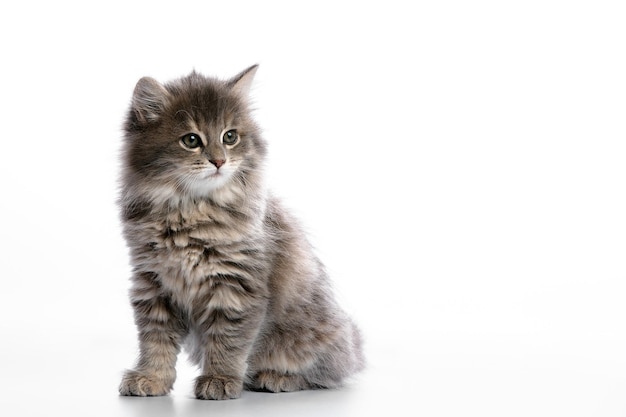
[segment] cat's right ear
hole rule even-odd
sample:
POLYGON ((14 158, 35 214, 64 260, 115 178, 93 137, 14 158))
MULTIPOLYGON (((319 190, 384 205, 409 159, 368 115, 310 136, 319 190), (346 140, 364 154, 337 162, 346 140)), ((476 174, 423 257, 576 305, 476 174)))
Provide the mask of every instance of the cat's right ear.
POLYGON ((150 77, 143 77, 138 81, 133 94, 132 107, 138 122, 144 124, 155 121, 160 117, 168 102, 169 94, 167 90, 157 81, 150 77))

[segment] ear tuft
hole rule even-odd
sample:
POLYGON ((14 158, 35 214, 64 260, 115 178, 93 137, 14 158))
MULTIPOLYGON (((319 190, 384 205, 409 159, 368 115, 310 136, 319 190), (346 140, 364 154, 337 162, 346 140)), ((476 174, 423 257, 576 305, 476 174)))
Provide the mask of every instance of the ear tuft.
POLYGON ((258 68, 258 64, 255 64, 240 73, 227 82, 228 86, 235 92, 242 97, 247 97, 249 93, 253 80, 258 68))
POLYGON ((169 92, 157 81, 150 77, 143 77, 138 82, 133 93, 132 106, 139 122, 143 124, 155 121, 159 118, 168 102, 169 92))

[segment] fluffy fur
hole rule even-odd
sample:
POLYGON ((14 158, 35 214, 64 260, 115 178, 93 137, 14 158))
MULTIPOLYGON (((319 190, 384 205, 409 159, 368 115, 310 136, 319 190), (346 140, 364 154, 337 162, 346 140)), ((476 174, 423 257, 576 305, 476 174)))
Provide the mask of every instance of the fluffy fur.
POLYGON ((130 298, 138 331, 140 354, 135 370, 126 371, 119 389, 122 395, 148 396, 165 395, 171 390, 176 376, 175 366, 178 353, 183 346, 202 371, 195 384, 195 396, 201 399, 226 399, 239 397, 243 388, 276 392, 338 386, 348 376, 362 368, 363 361, 359 331, 333 298, 323 266, 315 256, 297 223, 265 189, 262 170, 266 144, 250 114, 248 103, 248 90, 257 67, 253 66, 225 82, 194 73, 164 85, 150 78, 142 78, 136 86, 125 126, 124 163, 120 204, 125 236, 130 250, 133 272, 130 298))

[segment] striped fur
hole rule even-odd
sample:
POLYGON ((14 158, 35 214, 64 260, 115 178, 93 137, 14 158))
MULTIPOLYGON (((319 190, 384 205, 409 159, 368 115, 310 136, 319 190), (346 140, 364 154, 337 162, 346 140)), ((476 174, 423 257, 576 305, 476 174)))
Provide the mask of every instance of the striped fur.
POLYGON ((248 110, 247 91, 257 67, 252 67, 228 81, 214 80, 195 73, 165 85, 148 78, 139 80, 125 125, 124 166, 120 205, 125 237, 129 245, 133 270, 130 298, 139 335, 140 356, 136 368, 125 373, 120 388, 121 395, 151 396, 168 394, 176 378, 175 366, 178 353, 184 347, 202 371, 195 384, 195 397, 202 399, 238 398, 243 388, 276 392, 338 386, 348 376, 362 368, 361 338, 354 324, 335 302, 323 266, 313 253, 297 223, 265 189, 262 172, 266 146, 248 110), (202 140, 201 146, 189 148, 181 138, 191 133, 202 140), (228 130, 237 132, 238 142, 229 145, 223 137, 228 130))

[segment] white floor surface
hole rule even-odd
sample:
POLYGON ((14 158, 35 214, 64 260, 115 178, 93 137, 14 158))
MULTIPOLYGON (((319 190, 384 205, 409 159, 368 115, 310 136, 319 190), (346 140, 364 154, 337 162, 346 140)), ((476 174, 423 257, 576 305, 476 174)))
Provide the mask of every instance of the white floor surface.
POLYGON ((559 352, 560 347, 530 346, 512 340, 505 343, 486 340, 427 340, 369 344, 369 368, 340 389, 277 394, 244 392, 240 399, 225 401, 202 401, 192 398, 192 384, 195 372, 182 357, 179 363, 179 376, 173 392, 167 397, 140 398, 119 397, 116 390, 122 370, 132 359, 130 346, 135 342, 108 334, 99 337, 64 335, 62 339, 51 337, 3 347, 0 380, 0 407, 11 416, 215 416, 361 416, 365 415, 430 416, 626 416, 626 361, 623 354, 625 345, 574 346, 567 353, 559 352))

